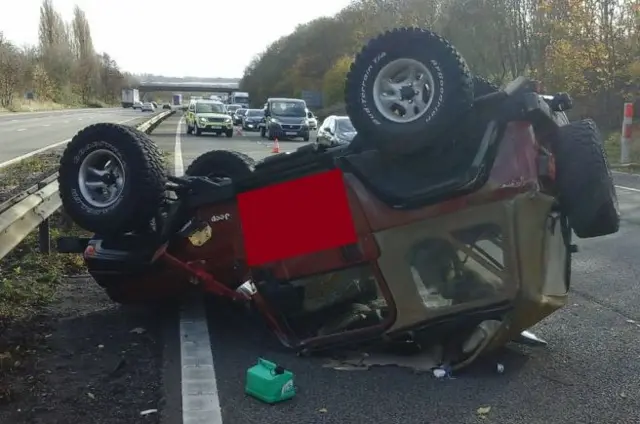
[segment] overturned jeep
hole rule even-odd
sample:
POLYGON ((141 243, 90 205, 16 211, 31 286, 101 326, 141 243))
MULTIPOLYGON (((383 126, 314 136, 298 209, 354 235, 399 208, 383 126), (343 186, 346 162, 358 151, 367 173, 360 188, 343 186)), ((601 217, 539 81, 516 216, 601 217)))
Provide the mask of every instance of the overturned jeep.
POLYGON ((82 252, 89 272, 113 300, 124 304, 174 300, 194 289, 248 304, 260 312, 282 343, 303 352, 375 341, 420 340, 445 344, 449 364, 462 367, 484 352, 508 342, 565 304, 571 275, 572 235, 587 239, 617 232, 620 225, 617 198, 597 127, 590 119, 570 123, 563 111, 573 106, 568 94, 541 95, 533 82, 521 77, 501 89, 471 74, 464 60, 448 42, 428 30, 407 28, 384 33, 367 44, 356 58, 346 79, 346 108, 358 135, 348 146, 306 145, 291 153, 274 155, 258 162, 236 151, 209 151, 192 162, 183 176, 167 176, 159 150, 146 135, 116 124, 94 124, 79 132, 67 147, 60 164, 59 187, 65 211, 80 226, 96 234, 88 239, 59 239, 59 250, 82 252), (308 216, 273 227, 273 218, 308 216))

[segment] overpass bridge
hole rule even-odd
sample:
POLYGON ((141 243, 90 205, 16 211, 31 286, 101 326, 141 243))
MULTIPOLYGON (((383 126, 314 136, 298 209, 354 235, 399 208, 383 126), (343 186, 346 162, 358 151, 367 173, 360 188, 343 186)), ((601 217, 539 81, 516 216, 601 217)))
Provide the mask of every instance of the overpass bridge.
POLYGON ((206 92, 229 93, 239 90, 239 82, 202 82, 196 81, 174 82, 152 81, 145 81, 138 84, 137 88, 142 92, 166 91, 179 92, 206 92))

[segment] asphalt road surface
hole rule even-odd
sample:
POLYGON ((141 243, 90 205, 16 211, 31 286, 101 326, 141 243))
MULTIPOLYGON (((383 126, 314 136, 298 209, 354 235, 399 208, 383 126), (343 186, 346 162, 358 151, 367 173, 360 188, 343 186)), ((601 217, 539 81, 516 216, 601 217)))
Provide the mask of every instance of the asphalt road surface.
MULTIPOLYGON (((509 424, 596 423, 640 423, 640 291, 638 287, 640 244, 640 177, 616 176, 616 183, 625 187, 618 190, 624 222, 619 233, 598 239, 576 241, 580 250, 574 257, 572 290, 568 306, 542 322, 533 330, 550 343, 546 348, 512 347, 491 360, 476 364, 453 379, 437 380, 430 374, 417 374, 406 368, 380 367, 364 371, 338 371, 322 366, 326 361, 321 358, 300 358, 280 346, 260 324, 231 314, 227 318, 219 311, 209 311, 209 331, 223 421, 228 424, 251 423, 369 423, 434 424, 491 423, 509 424), (298 394, 293 401, 269 407, 245 396, 243 391, 246 369, 254 364, 259 356, 274 361, 295 372, 298 394), (484 419, 476 413, 479 407, 492 407, 484 419), (496 362, 504 364, 504 374, 496 373, 496 362)), ((247 133, 229 139, 210 135, 199 137, 186 135, 182 126, 181 147, 185 169, 195 157, 211 149, 236 149, 259 159, 270 154, 271 144, 263 143, 257 134, 247 133)), ((164 121, 151 136, 164 150, 174 152, 179 115, 164 121)), ((281 150, 294 150, 303 142, 280 142, 281 150)))
POLYGON ((151 112, 141 112, 137 110, 118 108, 110 108, 108 109, 85 109, 44 112, 22 113, 15 114, 11 113, 0 114, 0 163, 16 158, 55 143, 60 143, 73 137, 77 131, 88 125, 101 122, 110 122, 131 124, 143 117, 151 115, 151 112))

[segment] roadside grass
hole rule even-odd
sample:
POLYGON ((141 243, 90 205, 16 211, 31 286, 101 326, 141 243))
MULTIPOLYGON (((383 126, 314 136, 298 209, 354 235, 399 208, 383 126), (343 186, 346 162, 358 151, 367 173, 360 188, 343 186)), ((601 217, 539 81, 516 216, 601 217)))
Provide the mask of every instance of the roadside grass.
POLYGON ((0 113, 23 112, 30 112, 51 111, 67 109, 88 108, 103 108, 112 106, 102 101, 96 100, 91 100, 87 102, 87 104, 76 103, 72 104, 62 104, 50 101, 42 101, 32 100, 32 101, 20 99, 18 100, 14 100, 13 104, 8 108, 0 108, 0 113))
MULTIPOLYGON (((61 254, 56 252, 53 245, 50 255, 40 254, 38 240, 38 231, 33 231, 19 245, 0 261, 0 332, 14 320, 28 318, 54 299, 57 286, 65 276, 75 275, 84 271, 84 265, 82 256, 78 254, 61 254)), ((57 237, 66 236, 85 236, 89 234, 68 221, 60 212, 56 212, 50 219, 50 230, 52 245, 57 237)))
POLYGON ((618 171, 625 172, 636 173, 640 172, 640 125, 637 124, 633 126, 632 133, 632 141, 630 147, 630 164, 620 164, 621 154, 621 148, 620 139, 621 133, 618 131, 612 132, 605 136, 604 144, 606 153, 610 164, 612 168, 618 171))

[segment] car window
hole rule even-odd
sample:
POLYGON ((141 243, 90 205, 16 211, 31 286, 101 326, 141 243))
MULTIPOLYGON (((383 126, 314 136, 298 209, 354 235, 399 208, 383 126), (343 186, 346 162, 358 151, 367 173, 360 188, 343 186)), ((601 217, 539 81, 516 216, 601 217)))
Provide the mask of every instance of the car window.
POLYGON ((337 126, 337 127, 340 131, 345 133, 350 132, 354 132, 356 131, 351 122, 349 118, 344 118, 336 120, 337 126))
POLYGON ((262 116, 264 115, 264 111, 260 110, 248 110, 246 116, 258 116, 256 117, 262 116))
POLYGON ((236 112, 237 115, 241 116, 245 116, 247 112, 247 109, 238 109, 236 112))
POLYGON ((330 127, 331 132, 335 134, 336 130, 336 120, 334 119, 332 119, 330 123, 330 127))
POLYGON ((195 105, 196 113, 225 113, 225 110, 224 105, 215 103, 198 103, 195 105))
POLYGON ((325 120, 322 125, 322 130, 325 131, 328 129, 330 129, 331 123, 333 120, 334 119, 330 117, 326 119, 325 120))

